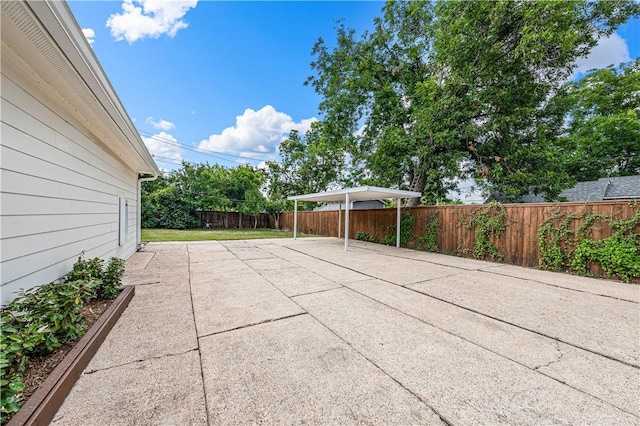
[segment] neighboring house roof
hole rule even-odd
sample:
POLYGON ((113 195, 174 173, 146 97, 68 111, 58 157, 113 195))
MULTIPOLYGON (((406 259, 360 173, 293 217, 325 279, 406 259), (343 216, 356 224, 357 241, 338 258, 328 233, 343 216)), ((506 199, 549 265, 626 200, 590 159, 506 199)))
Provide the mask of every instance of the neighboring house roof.
POLYGON ((574 187, 565 190, 560 193, 560 198, 563 199, 563 196, 568 201, 599 201, 603 200, 609 184, 606 180, 601 179, 597 181, 578 182, 574 187))
POLYGON ((610 178, 603 178, 599 180, 605 180, 609 182, 603 199, 607 200, 612 199, 625 199, 640 198, 640 174, 635 176, 630 176, 610 178))
MULTIPOLYGON (((566 189, 560 193, 559 198, 568 202, 587 201, 597 201, 623 199, 640 199, 640 175, 634 176, 600 178, 596 181, 579 182, 572 188, 566 189)), ((520 202, 527 203, 538 203, 546 201, 541 195, 528 194, 522 197, 520 202)), ((504 198, 497 194, 493 194, 487 201, 495 200, 500 201, 504 198)))
POLYGON ((60 108, 65 110, 87 130, 90 138, 106 147, 127 166, 138 173, 159 174, 159 170, 132 122, 66 3, 61 1, 2 1, 2 21, 1 30, 3 59, 11 63, 21 74, 37 84, 42 91, 60 108))

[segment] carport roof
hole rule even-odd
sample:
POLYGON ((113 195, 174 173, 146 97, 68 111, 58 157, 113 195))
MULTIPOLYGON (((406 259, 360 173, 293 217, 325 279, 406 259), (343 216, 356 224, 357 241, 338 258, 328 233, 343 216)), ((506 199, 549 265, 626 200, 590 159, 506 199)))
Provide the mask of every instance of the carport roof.
POLYGON ((380 199, 390 198, 394 199, 405 198, 421 197, 421 193, 412 191, 397 190, 372 186, 363 186, 361 187, 346 188, 338 190, 307 194, 287 197, 289 200, 308 201, 322 202, 341 201, 345 201, 345 195, 349 194, 349 201, 360 201, 380 199))

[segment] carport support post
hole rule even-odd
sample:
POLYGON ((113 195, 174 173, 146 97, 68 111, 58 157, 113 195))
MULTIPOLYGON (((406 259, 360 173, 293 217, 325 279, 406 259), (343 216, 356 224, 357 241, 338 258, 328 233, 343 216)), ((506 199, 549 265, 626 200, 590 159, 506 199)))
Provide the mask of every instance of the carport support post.
POLYGON ((400 244, 401 224, 401 200, 399 197, 397 200, 397 228, 396 243, 396 247, 400 248, 400 244))
POLYGON ((341 236, 341 201, 339 201, 338 218, 338 240, 341 236))
POLYGON ((345 241, 344 245, 344 249, 346 252, 348 247, 349 231, 349 193, 347 192, 345 196, 345 232, 344 237, 345 241))
POLYGON ((298 199, 294 200, 294 224, 293 235, 294 241, 297 237, 297 213, 298 199))

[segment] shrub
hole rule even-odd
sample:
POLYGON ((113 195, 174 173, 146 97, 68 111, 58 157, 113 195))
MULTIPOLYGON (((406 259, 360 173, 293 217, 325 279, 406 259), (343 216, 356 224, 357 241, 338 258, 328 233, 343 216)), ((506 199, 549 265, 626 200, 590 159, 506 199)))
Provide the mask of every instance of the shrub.
POLYGON ((355 235, 355 239, 358 240, 366 241, 368 242, 379 243, 379 239, 374 235, 370 235, 363 231, 357 231, 355 235))
POLYGON ((82 324, 87 321, 80 311, 85 302, 98 298, 112 299, 119 293, 121 280, 124 270, 124 261, 112 257, 105 269, 104 262, 98 258, 83 260, 81 256, 61 284, 52 283, 20 291, 17 297, 9 304, 0 310, 0 421, 4 422, 9 415, 19 410, 23 396, 24 385, 22 373, 25 369, 30 356, 51 353, 65 340, 77 340, 83 333, 82 324))
POLYGON ((103 260, 97 258, 85 260, 84 261, 81 256, 65 278, 65 282, 83 281, 89 283, 94 283, 90 286, 95 289, 95 296, 84 300, 88 300, 95 297, 99 298, 112 299, 116 297, 120 291, 120 285, 121 279, 124 273, 124 261, 118 258, 112 257, 105 269, 103 260))

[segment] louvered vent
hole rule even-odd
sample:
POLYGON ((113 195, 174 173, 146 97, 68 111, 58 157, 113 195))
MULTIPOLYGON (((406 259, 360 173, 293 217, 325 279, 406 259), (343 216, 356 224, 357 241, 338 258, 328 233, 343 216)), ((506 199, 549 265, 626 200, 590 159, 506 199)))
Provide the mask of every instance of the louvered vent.
POLYGON ((18 1, 2 1, 2 10, 3 18, 6 17, 10 18, 22 32, 33 44, 56 70, 66 78, 71 76, 73 72, 67 61, 56 46, 51 42, 46 32, 28 9, 28 7, 24 2, 18 1))

